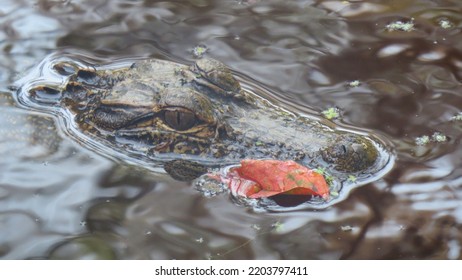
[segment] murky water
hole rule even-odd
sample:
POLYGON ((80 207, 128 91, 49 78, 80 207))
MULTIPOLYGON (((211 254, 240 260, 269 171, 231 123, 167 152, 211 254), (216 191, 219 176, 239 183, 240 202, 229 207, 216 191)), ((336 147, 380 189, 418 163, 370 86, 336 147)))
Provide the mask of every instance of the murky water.
POLYGON ((196 0, 184 1, 59 1, 5 0, 0 8, 0 111, 0 256, 5 259, 44 258, 86 259, 101 258, 136 259, 393 259, 461 259, 462 195, 462 121, 456 118, 462 110, 462 47, 460 1, 349 1, 218 1, 196 0), (23 109, 16 104, 10 86, 41 62, 48 54, 61 52, 106 62, 118 59, 150 57, 168 59, 188 63, 194 60, 194 48, 198 46, 206 46, 206 55, 221 60, 248 78, 278 94, 278 98, 305 112, 321 111, 330 107, 339 107, 343 124, 363 128, 392 141, 397 158, 394 168, 384 177, 350 193, 348 198, 322 211, 301 210, 278 213, 261 212, 237 204, 227 195, 206 198, 188 184, 174 181, 164 174, 128 164, 109 155, 94 152, 67 135, 60 120, 50 115, 23 109))

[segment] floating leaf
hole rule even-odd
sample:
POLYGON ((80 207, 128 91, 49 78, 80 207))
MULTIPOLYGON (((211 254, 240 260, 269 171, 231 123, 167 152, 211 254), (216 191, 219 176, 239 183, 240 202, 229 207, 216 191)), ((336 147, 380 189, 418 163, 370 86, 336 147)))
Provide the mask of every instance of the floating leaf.
POLYGON ((268 197, 280 194, 321 196, 326 201, 329 197, 329 188, 326 181, 322 175, 299 164, 293 161, 265 160, 243 160, 240 167, 232 169, 223 180, 235 195, 251 198, 257 198, 268 197))

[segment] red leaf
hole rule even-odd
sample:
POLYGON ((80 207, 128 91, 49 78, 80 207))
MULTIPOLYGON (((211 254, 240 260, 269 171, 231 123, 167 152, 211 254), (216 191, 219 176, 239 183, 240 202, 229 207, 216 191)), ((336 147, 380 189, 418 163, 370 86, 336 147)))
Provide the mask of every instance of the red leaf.
POLYGON ((329 188, 323 176, 293 161, 263 160, 243 160, 240 167, 232 169, 224 180, 234 194, 251 198, 260 198, 273 196, 278 194, 307 195, 320 196, 326 200, 329 198, 329 188))

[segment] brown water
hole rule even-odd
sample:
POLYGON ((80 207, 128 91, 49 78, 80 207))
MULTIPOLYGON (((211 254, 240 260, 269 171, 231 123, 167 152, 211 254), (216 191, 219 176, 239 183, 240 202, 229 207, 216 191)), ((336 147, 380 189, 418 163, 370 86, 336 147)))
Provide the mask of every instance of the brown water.
POLYGON ((5 0, 0 8, 0 111, 0 256, 5 259, 46 258, 84 259, 103 258, 138 259, 461 259, 462 243, 462 121, 452 120, 462 109, 462 3, 458 1, 312 1, 308 0, 288 1, 255 0, 241 1, 198 0, 182 1, 49 1, 5 0), (333 106, 340 108, 344 124, 367 129, 390 140, 397 155, 395 166, 385 177, 355 190, 344 200, 322 211, 305 210, 271 213, 241 206, 225 195, 207 198, 186 183, 175 182, 163 174, 127 164, 108 155, 97 153, 69 137, 62 128, 64 124, 50 115, 25 110, 16 105, 11 85, 52 53, 70 53, 106 62, 123 58, 155 57, 189 62, 194 60, 193 49, 201 44, 208 48, 206 55, 219 59, 247 77, 266 87, 304 112, 320 111, 333 106), (436 131, 447 137, 445 141, 418 145, 415 138, 427 135, 431 139, 436 131), (411 31, 390 30, 396 21, 413 24, 411 31))

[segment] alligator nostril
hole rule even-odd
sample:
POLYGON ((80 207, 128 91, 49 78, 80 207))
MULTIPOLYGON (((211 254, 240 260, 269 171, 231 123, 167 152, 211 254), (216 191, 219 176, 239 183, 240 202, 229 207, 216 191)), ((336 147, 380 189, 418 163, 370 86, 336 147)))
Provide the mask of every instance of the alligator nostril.
POLYGON ((50 87, 44 86, 40 86, 35 88, 34 88, 29 91, 32 94, 47 96, 51 96, 59 94, 61 92, 58 90, 50 87))
POLYGON ((79 69, 77 73, 77 81, 90 85, 96 85, 99 79, 95 71, 84 69, 79 69))
POLYGON ((341 145, 342 151, 344 154, 347 154, 347 149, 345 145, 341 145))
POLYGON ((54 65, 53 64, 53 69, 59 74, 65 76, 69 76, 75 73, 76 71, 76 66, 66 62, 61 62, 54 65))
POLYGON ((30 97, 40 103, 44 103, 48 104, 57 102, 62 96, 61 91, 57 89, 51 87, 45 86, 39 86, 29 90, 29 93, 30 97))

